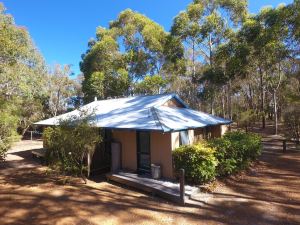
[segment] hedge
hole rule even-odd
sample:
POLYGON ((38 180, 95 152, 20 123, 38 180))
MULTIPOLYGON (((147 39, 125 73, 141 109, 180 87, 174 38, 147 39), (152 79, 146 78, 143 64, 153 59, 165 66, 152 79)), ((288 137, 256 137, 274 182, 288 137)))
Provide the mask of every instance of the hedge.
POLYGON ((248 133, 240 131, 236 131, 234 132, 230 132, 226 133, 223 137, 209 140, 209 146, 215 149, 215 156, 219 163, 217 167, 217 176, 224 176, 229 175, 243 169, 247 167, 251 161, 256 160, 261 153, 262 146, 261 142, 261 138, 259 135, 252 133, 248 133))
POLYGON ((205 143, 200 143, 196 145, 185 145, 178 148, 173 151, 173 157, 175 168, 179 169, 181 168, 185 169, 186 178, 188 182, 197 183, 202 183, 207 182, 215 178, 216 172, 217 161, 214 155, 214 150, 206 145, 205 143))
POLYGON ((75 125, 67 121, 68 122, 61 122, 61 125, 56 127, 49 127, 45 129, 43 134, 44 146, 46 149, 46 159, 49 164, 54 166, 58 166, 62 171, 77 175, 83 176, 83 171, 87 169, 85 164, 85 158, 94 151, 96 144, 102 141, 97 128, 90 127, 90 125, 84 121, 79 123, 75 125))
POLYGON ((175 167, 175 170, 185 169, 186 178, 188 182, 196 183, 204 183, 212 180, 217 176, 226 176, 234 173, 247 167, 251 161, 256 160, 261 153, 262 144, 261 143, 261 138, 259 135, 252 133, 247 133, 239 131, 225 133, 223 137, 214 139, 207 141, 203 141, 200 143, 193 145, 186 145, 178 148, 173 151, 173 159, 175 167))

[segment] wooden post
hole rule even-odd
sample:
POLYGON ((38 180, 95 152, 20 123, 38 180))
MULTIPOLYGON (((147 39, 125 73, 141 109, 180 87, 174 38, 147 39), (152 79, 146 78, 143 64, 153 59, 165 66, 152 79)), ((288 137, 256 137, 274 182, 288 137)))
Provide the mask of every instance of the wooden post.
POLYGON ((286 152, 286 139, 284 139, 283 142, 283 152, 286 152))
POLYGON ((33 138, 33 133, 32 135, 33 131, 30 131, 31 135, 31 142, 33 138))
POLYGON ((181 169, 179 170, 180 174, 180 200, 182 205, 185 205, 185 170, 183 169, 181 169))

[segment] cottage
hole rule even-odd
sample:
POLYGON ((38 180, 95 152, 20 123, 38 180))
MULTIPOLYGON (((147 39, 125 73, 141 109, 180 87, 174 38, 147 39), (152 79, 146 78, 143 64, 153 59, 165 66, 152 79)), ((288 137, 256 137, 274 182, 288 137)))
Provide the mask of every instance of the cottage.
MULTIPOLYGON (((176 94, 160 94, 162 95, 141 96, 95 101, 84 106, 80 110, 76 110, 62 115, 38 122, 35 124, 48 126, 59 125, 59 121, 78 116, 81 110, 88 111, 93 113, 92 120, 94 126, 101 128, 105 141, 101 149, 110 153, 113 170, 120 169, 140 173, 151 173, 151 164, 160 165, 163 178, 173 178, 172 150, 182 145, 191 144, 200 139, 205 138, 219 137, 227 131, 227 126, 231 121, 208 114, 190 109, 176 94)), ((93 157, 92 169, 97 169, 97 165, 101 164, 101 159, 99 162, 100 153, 96 151, 93 157)))

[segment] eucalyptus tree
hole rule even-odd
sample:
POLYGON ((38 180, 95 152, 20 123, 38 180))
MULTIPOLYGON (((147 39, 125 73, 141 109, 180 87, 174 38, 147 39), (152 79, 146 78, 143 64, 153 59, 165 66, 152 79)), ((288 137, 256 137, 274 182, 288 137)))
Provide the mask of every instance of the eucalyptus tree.
POLYGON ((294 55, 299 57, 300 53, 300 0, 293 0, 295 1, 291 4, 287 5, 283 10, 283 14, 285 22, 285 24, 283 24, 289 28, 289 33, 288 38, 286 41, 287 45, 288 45, 290 50, 293 51, 294 55))
POLYGON ((82 85, 82 90, 84 94, 85 101, 91 101, 96 96, 100 98, 103 98, 123 95, 128 91, 129 87, 129 80, 128 73, 126 69, 126 60, 124 56, 120 51, 120 48, 115 30, 113 30, 101 27, 98 27, 96 31, 96 40, 90 40, 88 44, 88 49, 86 54, 82 55, 82 60, 80 64, 80 67, 83 74, 84 78, 82 85), (116 83, 119 85, 110 85, 116 83))
POLYGON ((117 37, 120 41, 124 49, 124 55, 126 59, 127 63, 127 67, 130 77, 133 79, 143 78, 147 74, 160 74, 160 73, 165 61, 164 50, 164 44, 166 40, 167 34, 161 26, 145 16, 139 13, 137 13, 129 9, 127 9, 119 14, 118 18, 110 23, 110 29, 116 33, 117 37))
POLYGON ((26 28, 16 25, 12 16, 6 13, 3 4, 0 3, 0 116, 0 152, 5 152, 8 148, 14 134, 16 134, 16 128, 19 127, 22 134, 28 126, 27 123, 37 116, 41 116, 42 100, 47 95, 46 88, 46 69, 43 58, 35 46, 26 28))
MULTIPOLYGON (((179 15, 175 17, 171 32, 173 35, 181 38, 187 48, 191 48, 192 54, 192 69, 189 70, 191 74, 192 82, 196 82, 203 73, 197 74, 197 64, 204 66, 204 71, 208 74, 212 75, 214 72, 219 73, 215 60, 215 54, 217 49, 222 43, 226 43, 233 33, 233 28, 242 22, 247 15, 247 0, 240 1, 226 0, 204 0, 206 1, 195 0, 189 5, 185 11, 179 13, 179 15)), ((216 87, 212 81, 213 79, 204 80, 202 76, 201 81, 205 83, 200 85, 208 90, 205 91, 209 93, 211 113, 215 110, 213 108, 215 96, 214 90, 216 87)), ((198 89, 198 85, 194 88, 198 89)))
POLYGON ((76 86, 77 88, 76 81, 72 80, 70 76, 72 75, 71 66, 69 65, 63 65, 56 64, 53 68, 49 73, 48 78, 48 94, 49 96, 47 102, 48 108, 51 115, 52 116, 56 116, 59 114, 67 111, 67 107, 69 99, 77 93, 76 86))
POLYGON ((34 45, 29 34, 25 28, 15 25, 13 17, 5 13, 5 7, 0 3, 0 81, 1 79, 0 88, 0 94, 6 98, 9 99, 15 96, 20 96, 20 95, 31 98, 37 95, 44 94, 44 89, 38 89, 34 87, 43 87, 45 83, 44 76, 46 72, 44 61, 41 55, 34 45))
POLYGON ((139 94, 159 94, 163 91, 161 90, 166 87, 168 80, 163 79, 161 76, 157 75, 150 76, 148 75, 146 76, 145 76, 144 80, 136 84, 135 88, 135 92, 139 94))
POLYGON ((134 93, 135 83, 139 83, 147 76, 161 76, 162 79, 166 79, 175 69, 183 69, 182 62, 179 62, 183 54, 183 50, 179 41, 175 38, 167 34, 161 26, 142 14, 127 9, 119 14, 116 20, 110 22, 109 28, 97 27, 96 40, 89 41, 89 48, 82 58, 81 69, 84 75, 83 90, 86 100, 90 100, 95 96, 102 98, 124 95, 134 93))
POLYGON ((260 112, 262 119, 262 127, 265 128, 266 112, 266 95, 268 91, 271 95, 270 99, 272 103, 273 111, 275 122, 275 133, 277 133, 277 121, 278 117, 277 104, 277 93, 284 77, 283 65, 288 58, 290 53, 285 43, 288 33, 288 27, 284 25, 284 14, 283 12, 284 6, 280 6, 277 8, 273 8, 267 7, 262 9, 259 14, 249 17, 243 26, 239 34, 240 42, 247 46, 249 53, 245 62, 244 66, 248 68, 248 72, 253 76, 257 74, 258 75, 260 94, 260 112))

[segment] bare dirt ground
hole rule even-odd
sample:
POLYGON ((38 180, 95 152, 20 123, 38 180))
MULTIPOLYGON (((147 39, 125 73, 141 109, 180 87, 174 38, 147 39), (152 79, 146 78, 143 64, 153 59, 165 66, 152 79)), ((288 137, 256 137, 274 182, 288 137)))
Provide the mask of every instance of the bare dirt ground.
POLYGON ((63 185, 60 177, 54 174, 31 158, 30 149, 41 147, 41 142, 33 141, 23 141, 18 143, 10 150, 5 163, 0 164, 0 224, 52 224, 91 224, 179 224, 262 224, 269 225, 274 224, 279 225, 300 224, 300 152, 289 150, 285 153, 281 153, 282 143, 265 138, 264 151, 259 161, 247 171, 219 183, 213 194, 200 194, 198 200, 188 202, 185 208, 145 194, 109 183, 102 179, 95 181, 89 181, 87 185, 83 185, 80 180, 73 179, 71 184, 63 185))

